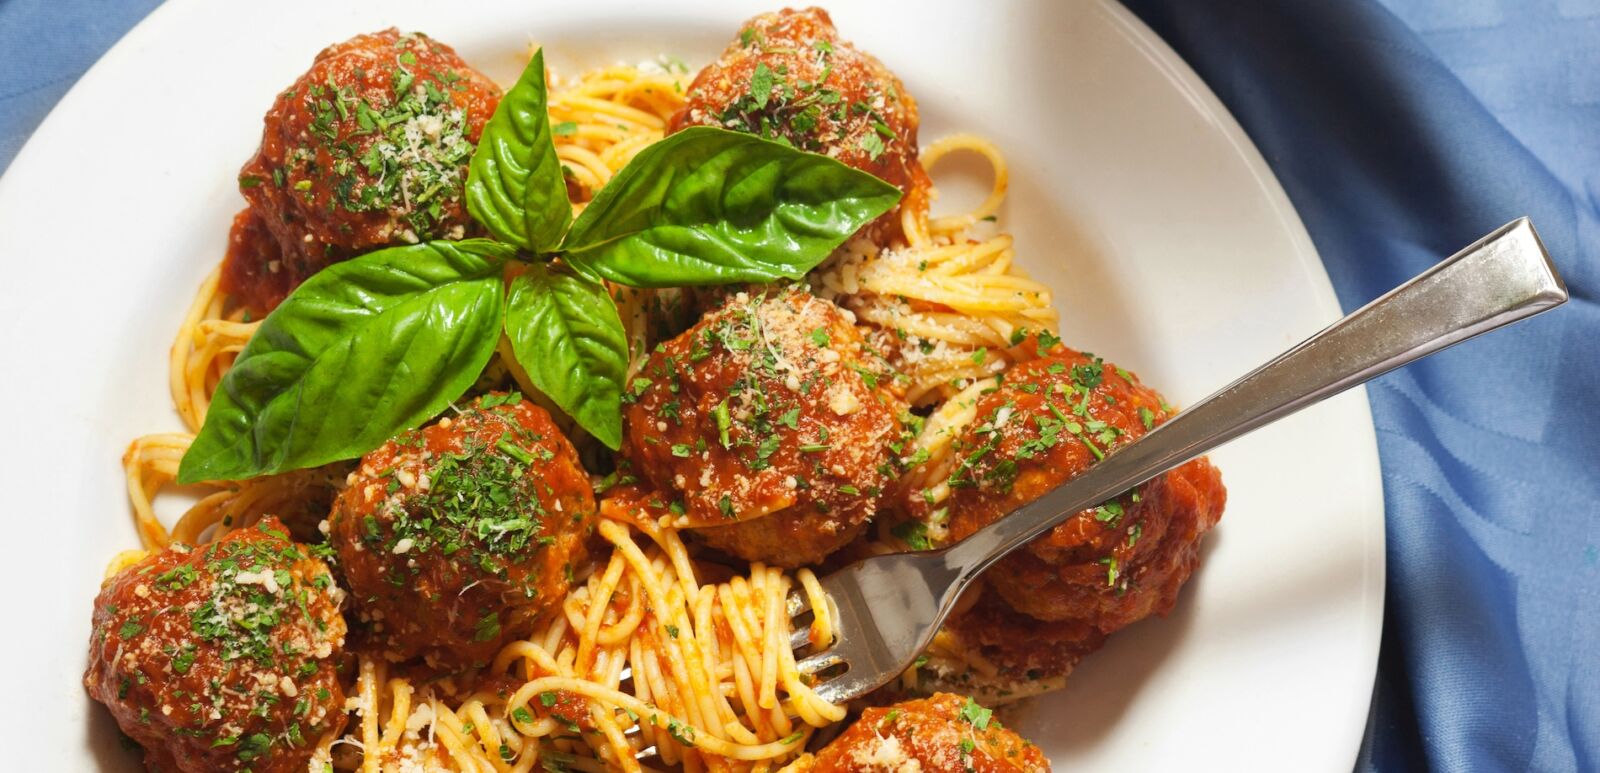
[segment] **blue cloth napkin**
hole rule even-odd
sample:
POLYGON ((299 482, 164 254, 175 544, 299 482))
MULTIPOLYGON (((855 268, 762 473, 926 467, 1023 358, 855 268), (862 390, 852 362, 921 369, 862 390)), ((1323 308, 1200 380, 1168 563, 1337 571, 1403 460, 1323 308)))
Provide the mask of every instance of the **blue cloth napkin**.
POLYGON ((1368 0, 1128 0, 1128 5, 1179 51, 1226 103, 1274 168, 1318 247, 1344 307, 1352 310, 1515 216, 1529 215, 1569 283, 1569 306, 1380 378, 1369 389, 1380 445, 1387 511, 1389 593, 1375 704, 1359 766, 1362 770, 1595 770, 1600 767, 1600 310, 1595 292, 1600 288, 1600 1, 1391 0, 1387 7, 1368 0))
MULTIPOLYGON (((1515 216, 1530 215, 1567 280, 1573 299, 1566 308, 1384 377, 1370 388, 1382 459, 1388 522, 1389 597, 1374 709, 1358 766, 1362 770, 1600 770, 1600 304, 1600 0, 1125 0, 1208 81, 1259 146, 1302 215, 1346 308, 1353 309, 1515 216)), ((77 75, 155 4, 152 0, 0 0, 0 50, 11 54, 0 72, 0 170, 77 75)))
POLYGON ((123 34, 159 4, 159 0, 0 0, 0 52, 5 52, 5 65, 0 67, 0 174, 4 171, 38 124, 74 83, 123 34))

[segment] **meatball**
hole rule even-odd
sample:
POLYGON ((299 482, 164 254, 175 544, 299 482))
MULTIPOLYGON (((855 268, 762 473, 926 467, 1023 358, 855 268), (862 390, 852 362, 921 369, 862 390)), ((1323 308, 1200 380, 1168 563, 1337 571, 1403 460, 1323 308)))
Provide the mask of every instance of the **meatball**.
POLYGON ((575 450, 545 410, 512 394, 494 393, 482 397, 457 414, 399 436, 364 457, 329 515, 329 535, 369 644, 395 660, 421 657, 441 669, 484 663, 506 643, 528 633, 545 612, 558 608, 571 586, 574 571, 584 558, 596 511, 593 491, 575 450))
POLYGON ((269 310, 299 283, 328 264, 378 248, 436 238, 461 238, 470 224, 462 195, 468 161, 483 127, 499 103, 500 91, 491 81, 465 64, 450 48, 419 33, 404 34, 392 29, 359 36, 321 51, 306 74, 280 94, 265 117, 261 146, 240 172, 239 184, 250 210, 234 222, 235 233, 224 269, 223 288, 248 306, 269 310))
MULTIPOLYGON (((1084 622, 1108 634, 1155 612, 1166 613, 1197 562, 1200 538, 1220 519, 1226 496, 1218 471, 1204 459, 1197 459, 1098 506, 1076 514, 1033 542, 1005 558, 986 574, 988 585, 1016 610, 1042 620, 1084 622)), ((1160 396, 1127 371, 1092 356, 1059 347, 1047 356, 1017 365, 1007 372, 1003 385, 978 401, 974 423, 955 441, 961 460, 951 476, 951 537, 961 539, 1068 480, 1120 446, 1133 441, 1167 418, 1170 410, 1160 396)))
POLYGON ((1036 746, 1000 724, 989 711, 968 698, 950 693, 937 693, 928 698, 907 701, 888 707, 865 708, 859 720, 798 768, 809 773, 836 773, 864 771, 942 773, 1002 773, 1050 770, 1048 761, 1036 746))
POLYGON ((946 623, 946 630, 953 634, 964 648, 977 654, 998 670, 988 680, 992 689, 1024 694, 1036 692, 1037 688, 1017 687, 1016 682, 1067 676, 1085 656, 1099 649, 1104 644, 1105 634, 1093 625, 1082 620, 1040 620, 1018 612, 994 592, 985 590, 975 604, 968 609, 952 615, 946 623))
POLYGON ((341 732, 346 722, 343 692, 337 670, 347 628, 339 610, 342 595, 324 563, 290 540, 282 524, 269 517, 253 527, 232 531, 216 542, 196 547, 179 544, 150 555, 109 579, 96 600, 88 670, 83 681, 91 697, 107 706, 124 732, 145 748, 149 769, 193 773, 240 770, 261 773, 305 771, 319 739, 341 732))
POLYGON ((896 471, 890 446, 902 433, 897 402, 861 364, 861 338, 841 308, 791 287, 756 294, 738 293, 683 334, 657 347, 631 383, 625 400, 623 452, 634 470, 670 500, 682 499, 679 527, 696 528, 707 543, 744 559, 788 567, 814 562, 853 538, 873 516, 896 471))
MULTIPOLYGON (((820 8, 765 13, 748 21, 717 61, 702 70, 688 88, 685 106, 670 120, 670 132, 694 125, 716 126, 781 139, 801 149, 825 154, 895 185, 906 194, 904 206, 924 207, 930 181, 918 158, 918 114, 916 102, 897 77, 876 58, 841 40, 828 14, 820 8)), ((898 233, 898 216, 892 211, 868 228, 873 235, 890 236, 898 233)))
POLYGON ((220 288, 238 303, 258 310, 269 311, 285 298, 298 284, 315 271, 305 271, 303 276, 292 276, 294 270, 285 267, 278 242, 256 209, 248 206, 235 215, 230 228, 228 243, 221 267, 220 288))

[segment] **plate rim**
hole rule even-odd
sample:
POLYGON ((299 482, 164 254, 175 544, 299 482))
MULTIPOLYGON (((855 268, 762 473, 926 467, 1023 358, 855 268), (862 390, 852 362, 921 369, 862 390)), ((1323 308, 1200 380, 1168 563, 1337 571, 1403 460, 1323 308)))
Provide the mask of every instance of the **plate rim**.
MULTIPOLYGON (((1290 198, 1270 165, 1239 122, 1194 69, 1159 35, 1117 0, 1092 0, 1097 10, 1123 29, 1126 38, 1162 69, 1169 81, 1183 89, 1193 105, 1211 120, 1230 143, 1232 151, 1253 175, 1283 230, 1294 244, 1296 262, 1315 287, 1315 292, 1331 322, 1345 315, 1323 260, 1290 198)), ((1364 451, 1362 461, 1375 482, 1373 502, 1368 503, 1374 512, 1362 530, 1365 543, 1362 596, 1367 612, 1362 639, 1363 672, 1371 674, 1354 697, 1368 712, 1344 731, 1348 740, 1348 768, 1356 765, 1371 718, 1371 707, 1374 703, 1387 594, 1387 513, 1384 482, 1368 388, 1364 384, 1340 394, 1352 402, 1363 418, 1358 429, 1364 451)))
MULTIPOLYGON (((1256 183, 1272 206, 1279 224, 1294 244, 1296 261, 1311 281, 1332 322, 1345 314, 1332 285, 1331 277, 1295 206, 1262 153, 1216 93, 1165 40, 1117 0, 1092 0, 1098 10, 1124 29, 1127 39, 1141 49, 1150 60, 1161 66, 1169 81, 1183 88, 1200 111, 1209 117, 1230 143, 1235 154, 1254 175, 1256 183)), ((1363 384, 1342 394, 1364 418, 1357 429, 1364 451, 1362 461, 1374 481, 1372 513, 1362 531, 1366 547, 1363 558, 1362 593, 1367 612, 1363 634, 1363 672, 1371 674, 1354 698, 1367 708, 1367 713, 1343 731, 1349 740, 1348 767, 1356 765, 1372 715, 1387 598, 1387 512, 1384 480, 1368 388, 1363 384)))
MULTIPOLYGON (((1148 60, 1157 65, 1169 82, 1179 87, 1195 108, 1228 140, 1231 152, 1252 175, 1266 202, 1270 205, 1278 227, 1293 245, 1292 261, 1307 277, 1320 308, 1333 318, 1343 313, 1325 266, 1298 213, 1263 155, 1228 109, 1190 66, 1162 39, 1130 11, 1114 0, 1088 0, 1095 12, 1107 17, 1148 60)), ((1362 594, 1365 612, 1359 657, 1368 676, 1364 688, 1351 696, 1367 706, 1373 700, 1386 599, 1386 516, 1383 479, 1369 397, 1364 385, 1346 397, 1364 419, 1356 429, 1363 452, 1361 462, 1373 483, 1363 535, 1362 594)), ((63 114, 73 112, 85 94, 94 92, 152 36, 156 36, 201 3, 196 0, 170 0, 152 10, 100 56, 35 127, 0 178, 0 204, 11 200, 16 179, 35 176, 29 172, 49 138, 59 133, 63 114)), ((1356 760, 1369 717, 1365 715, 1343 730, 1351 764, 1356 760)), ((20 321, 0 306, 0 320, 5 322, 0 341, 8 344, 20 321)), ((0 290, 0 300, 9 294, 0 290)))

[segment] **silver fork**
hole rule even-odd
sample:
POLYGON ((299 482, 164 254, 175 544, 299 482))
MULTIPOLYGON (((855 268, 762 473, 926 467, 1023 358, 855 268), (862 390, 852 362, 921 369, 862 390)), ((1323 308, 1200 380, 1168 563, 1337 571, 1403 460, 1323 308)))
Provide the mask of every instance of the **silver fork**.
MULTIPOLYGON (((1567 301, 1567 291, 1529 220, 1523 217, 1497 230, 1179 414, 1076 477, 953 546, 935 551, 878 556, 859 561, 822 578, 838 636, 830 647, 799 660, 798 669, 821 680, 815 687, 823 699, 839 704, 877 688, 904 671, 928 645, 964 589, 994 562, 1081 510, 1094 506, 1235 438, 1365 381, 1472 337, 1553 308, 1567 301)), ((798 626, 792 643, 798 650, 805 644, 806 628, 798 626)), ((804 601, 791 601, 796 616, 807 612, 804 601)))

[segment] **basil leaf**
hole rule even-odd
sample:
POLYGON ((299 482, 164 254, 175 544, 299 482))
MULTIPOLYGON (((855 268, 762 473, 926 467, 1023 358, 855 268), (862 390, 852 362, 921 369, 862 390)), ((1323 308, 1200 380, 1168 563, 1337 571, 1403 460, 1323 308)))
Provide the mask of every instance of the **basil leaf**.
POLYGON ((300 286, 265 319, 216 390, 204 425, 179 466, 178 481, 237 480, 356 457, 381 445, 385 440, 438 414, 473 383, 496 348, 503 309, 505 262, 515 251, 483 239, 458 242, 440 241, 382 250, 327 267, 300 286))
POLYGON ((504 95, 490 120, 486 124, 471 159, 465 191, 468 210, 497 240, 534 252, 547 251, 558 243, 572 216, 562 169, 554 149, 548 115, 543 52, 537 51, 515 85, 504 95))
POLYGON ((534 385, 589 432, 611 449, 619 449, 621 439, 621 397, 629 359, 627 337, 613 301, 602 283, 563 266, 534 263, 512 281, 506 316, 506 330, 516 359, 534 385))
POLYGON ((569 261, 620 284, 645 288, 798 279, 864 225, 891 209, 901 197, 898 188, 830 158, 750 135, 712 127, 691 127, 647 147, 617 173, 573 223, 560 250, 569 261))

